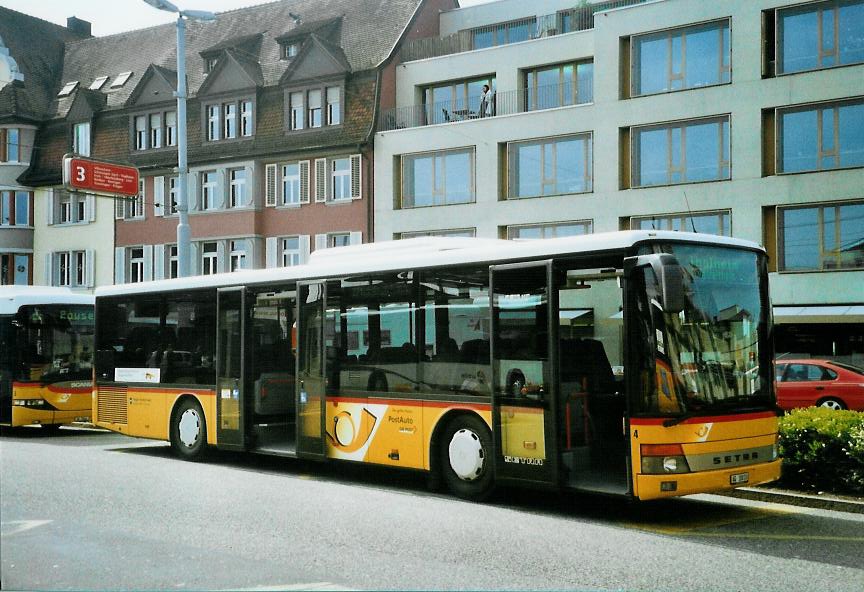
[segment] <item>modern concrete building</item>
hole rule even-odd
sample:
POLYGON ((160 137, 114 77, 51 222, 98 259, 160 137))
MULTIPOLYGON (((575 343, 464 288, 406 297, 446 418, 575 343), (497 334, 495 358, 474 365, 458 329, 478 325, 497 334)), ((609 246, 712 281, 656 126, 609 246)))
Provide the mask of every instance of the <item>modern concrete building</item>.
POLYGON ((790 0, 678 0, 590 2, 505 0, 441 13, 439 36, 406 44, 396 69, 396 107, 380 116, 375 141, 375 241, 427 234, 454 234, 521 239, 632 228, 692 230, 736 236, 764 244, 769 254, 778 353, 794 352, 864 361, 864 0, 797 2, 790 0))

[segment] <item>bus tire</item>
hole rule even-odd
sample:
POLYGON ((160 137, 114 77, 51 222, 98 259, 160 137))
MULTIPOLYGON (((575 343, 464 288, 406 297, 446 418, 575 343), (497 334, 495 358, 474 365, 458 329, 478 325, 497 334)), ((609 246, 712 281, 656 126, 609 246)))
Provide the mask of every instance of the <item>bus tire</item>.
POLYGON ((474 501, 484 501, 492 494, 494 487, 494 475, 491 434, 485 423, 477 415, 460 415, 449 422, 444 429, 440 442, 441 475, 449 490, 459 498, 474 501))
POLYGON ((186 398, 176 407, 171 419, 170 432, 170 440, 172 448, 179 457, 188 460, 199 460, 206 448, 207 433, 204 413, 199 403, 194 398, 186 398))

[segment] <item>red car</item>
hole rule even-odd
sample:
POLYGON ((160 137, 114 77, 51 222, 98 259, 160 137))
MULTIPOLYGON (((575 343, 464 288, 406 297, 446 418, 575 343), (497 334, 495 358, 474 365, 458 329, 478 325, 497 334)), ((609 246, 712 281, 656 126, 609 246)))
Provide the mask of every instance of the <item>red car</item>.
POLYGON ((864 369, 843 363, 825 360, 808 359, 804 360, 783 359, 775 361, 775 382, 778 406, 786 410, 802 407, 819 406, 835 409, 845 409, 864 411, 864 369))

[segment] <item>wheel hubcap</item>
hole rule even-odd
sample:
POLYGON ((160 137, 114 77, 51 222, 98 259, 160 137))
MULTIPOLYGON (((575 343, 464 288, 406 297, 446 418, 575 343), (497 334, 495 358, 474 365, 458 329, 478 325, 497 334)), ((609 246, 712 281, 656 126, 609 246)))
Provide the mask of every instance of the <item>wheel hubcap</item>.
POLYGON ((472 431, 462 428, 454 434, 449 445, 449 460, 451 468, 458 477, 465 481, 472 481, 476 479, 482 474, 485 460, 485 455, 482 444, 478 435, 472 431))
POLYGON ((196 444, 200 435, 201 426, 199 416, 196 410, 188 409, 182 413, 178 426, 179 438, 182 444, 190 448, 196 444))
POLYGON ((842 410, 842 406, 836 401, 830 400, 822 403, 821 406, 822 407, 828 408, 834 410, 842 410))

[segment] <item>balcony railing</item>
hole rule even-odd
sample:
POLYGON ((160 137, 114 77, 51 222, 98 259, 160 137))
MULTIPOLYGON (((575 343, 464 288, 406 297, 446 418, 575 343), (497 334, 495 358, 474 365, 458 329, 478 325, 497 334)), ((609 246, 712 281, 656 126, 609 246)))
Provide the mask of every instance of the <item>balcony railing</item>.
POLYGON ((400 51, 399 62, 405 62, 471 51, 488 47, 513 43, 590 29, 594 28, 594 13, 601 11, 644 3, 649 0, 608 0, 603 2, 560 11, 556 13, 521 19, 513 21, 463 30, 447 36, 417 39, 406 43, 400 51))
POLYGON ((385 131, 465 121, 549 109, 566 106, 589 103, 593 102, 593 89, 591 85, 583 83, 577 91, 571 83, 525 88, 494 93, 490 101, 483 102, 479 96, 469 97, 467 101, 463 99, 402 107, 383 111, 378 124, 378 131, 385 131))

